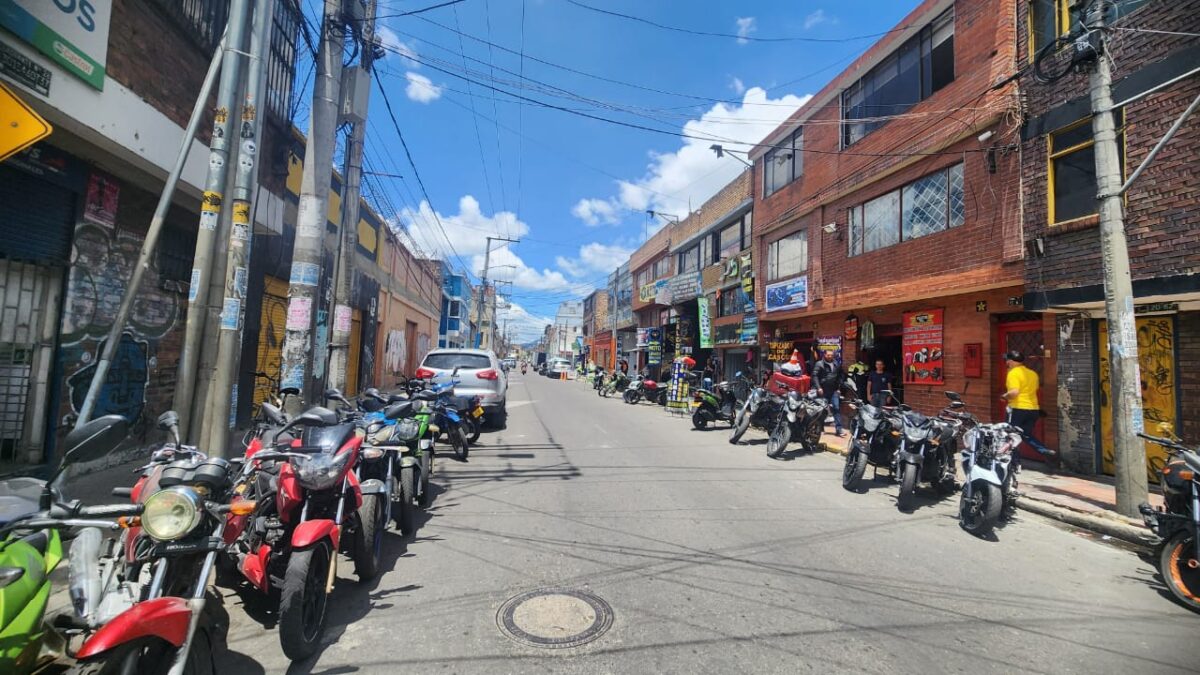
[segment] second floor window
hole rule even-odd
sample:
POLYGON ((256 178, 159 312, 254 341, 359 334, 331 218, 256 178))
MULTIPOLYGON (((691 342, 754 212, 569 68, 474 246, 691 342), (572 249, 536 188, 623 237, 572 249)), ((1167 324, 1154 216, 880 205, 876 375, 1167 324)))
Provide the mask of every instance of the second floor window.
POLYGON ((699 245, 696 245, 679 254, 678 266, 677 267, 679 274, 697 271, 699 264, 699 245))
MULTIPOLYGON (((1072 29, 1079 28, 1079 10, 1076 6, 1076 0, 1028 0, 1030 57, 1038 50, 1051 43, 1059 36, 1069 33, 1072 29)), ((1148 0, 1109 0, 1115 18, 1120 19, 1150 1, 1148 0)))
POLYGON ((653 278, 658 279, 663 277, 670 273, 670 257, 665 255, 664 257, 655 262, 653 268, 653 278))
MULTIPOLYGON (((1049 134, 1048 197, 1049 223, 1056 224, 1090 216, 1098 213, 1096 174, 1092 120, 1091 116, 1049 134)), ((1119 111, 1115 118, 1119 125, 1117 143, 1123 174, 1124 156, 1123 115, 1119 111)))
POLYGON ((768 248, 767 273, 767 281, 773 281, 801 274, 807 270, 808 254, 807 230, 802 230, 771 243, 768 248))
POLYGON ((889 117, 903 113, 953 81, 955 77, 954 58, 954 11, 952 7, 945 12, 842 92, 842 148, 848 147, 885 123, 889 117))
POLYGON ((787 138, 778 143, 775 147, 763 156, 763 173, 764 179, 763 192, 764 196, 770 195, 802 175, 803 171, 803 129, 799 129, 787 138))
POLYGON ((452 318, 460 318, 461 314, 461 305, 460 301, 453 300, 449 302, 448 312, 448 316, 452 318))
POLYGON ((848 255, 853 256, 876 250, 961 225, 965 220, 965 211, 963 165, 961 163, 923 177, 905 186, 848 209, 849 248, 848 255))

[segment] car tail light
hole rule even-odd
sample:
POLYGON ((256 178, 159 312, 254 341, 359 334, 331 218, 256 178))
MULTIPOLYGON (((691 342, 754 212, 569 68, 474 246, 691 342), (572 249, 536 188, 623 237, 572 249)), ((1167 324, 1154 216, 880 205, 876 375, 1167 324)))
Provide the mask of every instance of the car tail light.
POLYGON ((430 379, 435 377, 436 373, 429 369, 423 367, 419 367, 415 373, 414 377, 417 379, 430 379))
POLYGON ((480 371, 476 375, 477 378, 487 380, 498 380, 497 370, 488 368, 490 369, 480 371))

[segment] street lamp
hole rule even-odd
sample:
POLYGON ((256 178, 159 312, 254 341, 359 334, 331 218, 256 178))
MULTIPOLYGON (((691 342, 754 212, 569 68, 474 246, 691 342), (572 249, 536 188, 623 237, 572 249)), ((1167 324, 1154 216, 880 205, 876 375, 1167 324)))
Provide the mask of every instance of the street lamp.
POLYGON ((715 153, 718 158, 723 158, 728 151, 730 157, 736 159, 748 167, 752 167, 751 163, 745 159, 734 154, 732 150, 727 150, 720 144, 714 144, 709 147, 715 153))

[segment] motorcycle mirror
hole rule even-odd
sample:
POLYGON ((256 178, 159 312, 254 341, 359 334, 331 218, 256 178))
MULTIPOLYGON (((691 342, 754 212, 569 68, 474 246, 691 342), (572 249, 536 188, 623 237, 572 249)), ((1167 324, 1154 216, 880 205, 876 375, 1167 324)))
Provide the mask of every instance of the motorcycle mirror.
POLYGON ((739 378, 743 376, 742 370, 741 372, 740 370, 735 373, 735 377, 739 378))
POLYGON ((331 387, 325 390, 324 395, 326 399, 341 401, 344 401, 344 397, 338 388, 331 387))
POLYGON ((944 393, 947 398, 952 401, 961 401, 961 397, 958 393, 951 391, 945 391, 944 393))
POLYGON ((157 427, 161 430, 166 431, 170 431, 172 427, 178 425, 179 421, 179 417, 178 413, 172 410, 168 410, 160 415, 157 419, 157 427))

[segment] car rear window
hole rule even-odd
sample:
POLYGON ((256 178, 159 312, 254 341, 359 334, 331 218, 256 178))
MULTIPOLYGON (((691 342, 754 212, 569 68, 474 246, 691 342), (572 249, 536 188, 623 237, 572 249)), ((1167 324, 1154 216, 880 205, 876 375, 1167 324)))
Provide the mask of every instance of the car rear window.
POLYGON ((427 355, 423 365, 426 367, 447 370, 451 370, 457 367, 465 370, 484 369, 491 367, 490 358, 484 355, 465 353, 437 353, 427 355))

